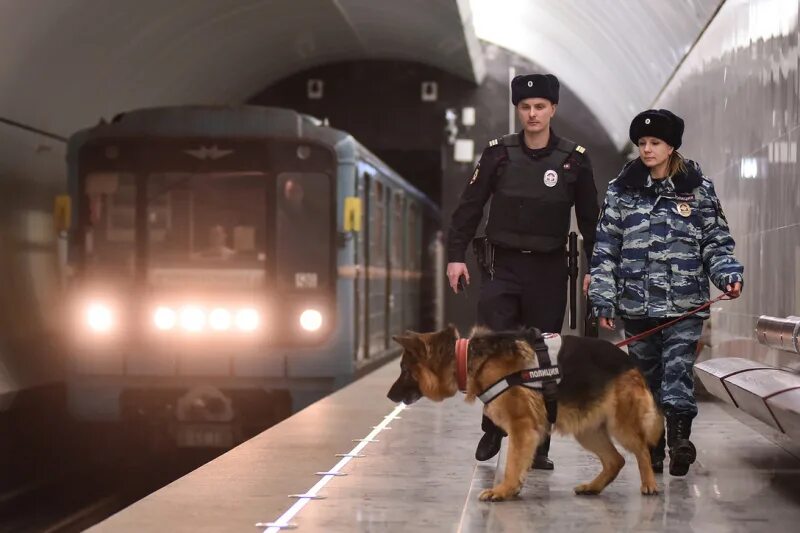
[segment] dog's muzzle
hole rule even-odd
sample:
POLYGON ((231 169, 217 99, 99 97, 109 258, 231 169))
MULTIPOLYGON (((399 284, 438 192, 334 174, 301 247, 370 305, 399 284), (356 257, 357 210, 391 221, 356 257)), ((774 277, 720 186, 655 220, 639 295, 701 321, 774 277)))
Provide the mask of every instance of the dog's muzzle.
POLYGON ((393 385, 387 395, 390 400, 397 403, 401 402, 407 405, 414 403, 422 397, 422 395, 418 385, 410 376, 401 375, 393 385))

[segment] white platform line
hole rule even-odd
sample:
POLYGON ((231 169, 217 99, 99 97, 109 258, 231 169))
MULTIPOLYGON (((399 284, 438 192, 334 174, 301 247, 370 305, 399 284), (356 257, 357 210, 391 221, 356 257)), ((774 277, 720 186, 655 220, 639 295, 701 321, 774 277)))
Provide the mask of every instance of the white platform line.
POLYGON ((291 520, 328 482, 335 477, 335 474, 346 465, 378 435, 382 431, 387 428, 388 424, 397 417, 398 414, 408 406, 402 403, 397 405, 393 411, 388 415, 384 417, 382 422, 378 425, 347 454, 348 456, 342 458, 334 467, 329 470, 330 474, 324 476, 310 489, 303 494, 307 497, 302 497, 276 520, 270 523, 272 525, 264 530, 264 533, 278 533, 282 530, 281 526, 289 526, 291 520))
POLYGON ((462 533, 464 530, 465 519, 467 511, 467 506, 471 497, 476 480, 477 473, 478 469, 477 463, 473 468, 472 478, 469 486, 467 492, 466 496, 459 522, 456 532, 458 533, 462 533))
MULTIPOLYGON (((472 476, 463 507, 456 533, 462 533, 466 530, 468 505, 475 504, 473 500, 477 497, 473 493, 480 471, 484 467, 477 462, 474 467, 472 476)), ((504 458, 506 445, 504 441, 501 445, 501 451, 498 452, 497 461, 494 467, 494 475, 492 483, 488 486, 494 486, 498 484, 502 476, 498 476, 498 472, 504 470, 504 462, 501 462, 501 458, 504 458)), ((485 465, 488 469, 490 465, 485 465)), ((481 479, 481 484, 485 481, 481 479)), ((479 495, 480 491, 475 491, 479 495)))

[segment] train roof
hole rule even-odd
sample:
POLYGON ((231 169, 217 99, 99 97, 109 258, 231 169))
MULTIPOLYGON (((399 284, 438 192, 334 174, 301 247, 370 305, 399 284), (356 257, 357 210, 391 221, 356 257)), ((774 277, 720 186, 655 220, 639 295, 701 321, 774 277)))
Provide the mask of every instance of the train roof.
POLYGON ((68 151, 73 156, 79 147, 88 141, 108 137, 136 137, 150 135, 165 137, 180 137, 203 136, 218 138, 273 136, 284 138, 294 137, 318 142, 329 145, 335 150, 340 161, 353 162, 361 158, 381 172, 389 181, 399 186, 438 213, 439 209, 429 198, 403 178, 348 133, 326 125, 317 118, 285 108, 247 105, 225 106, 195 105, 146 108, 122 113, 114 117, 110 122, 102 121, 95 126, 78 131, 69 138, 68 151))

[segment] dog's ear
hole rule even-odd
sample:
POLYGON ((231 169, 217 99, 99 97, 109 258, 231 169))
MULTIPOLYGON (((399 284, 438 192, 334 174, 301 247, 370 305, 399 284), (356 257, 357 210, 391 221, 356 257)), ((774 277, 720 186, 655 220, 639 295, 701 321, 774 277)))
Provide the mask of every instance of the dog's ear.
POLYGON ((445 331, 452 335, 457 339, 461 338, 460 337, 458 330, 454 324, 450 323, 448 323, 448 324, 445 331))
POLYGON ((405 335, 397 335, 392 337, 393 340, 399 344, 409 353, 415 355, 422 355, 425 351, 425 344, 419 336, 415 333, 407 331, 405 335))

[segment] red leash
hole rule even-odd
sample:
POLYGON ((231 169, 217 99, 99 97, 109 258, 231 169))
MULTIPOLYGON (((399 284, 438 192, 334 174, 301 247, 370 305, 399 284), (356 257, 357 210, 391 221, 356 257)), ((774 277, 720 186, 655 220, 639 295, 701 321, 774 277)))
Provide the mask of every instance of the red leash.
POLYGON ((729 300, 732 298, 725 298, 730 295, 727 292, 714 299, 682 315, 677 318, 666 323, 626 339, 614 345, 618 347, 622 347, 647 337, 681 321, 691 316, 708 308, 715 303, 722 300, 729 300))
POLYGON ((467 385, 468 348, 469 342, 468 338, 456 339, 455 349, 456 361, 456 374, 458 386, 461 392, 465 392, 467 385))

